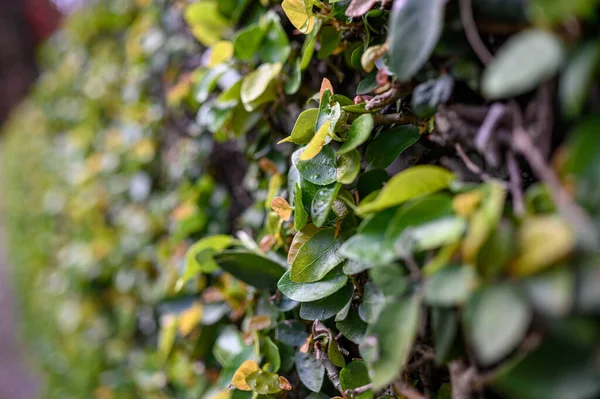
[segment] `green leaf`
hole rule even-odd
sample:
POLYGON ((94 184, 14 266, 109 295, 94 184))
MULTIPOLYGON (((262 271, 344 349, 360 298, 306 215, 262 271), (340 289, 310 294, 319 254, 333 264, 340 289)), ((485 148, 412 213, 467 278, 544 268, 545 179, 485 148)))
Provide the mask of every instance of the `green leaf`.
POLYGON ((470 263, 474 262, 479 251, 489 236, 500 220, 504 207, 504 203, 506 196, 506 192, 504 187, 501 183, 493 181, 482 187, 485 197, 481 206, 470 218, 466 236, 463 241, 462 251, 464 260, 470 263))
POLYGON ((307 224, 304 228, 297 232, 293 239, 288 251, 287 262, 290 266, 293 263, 301 247, 312 237, 320 230, 313 224, 307 224))
POLYGON ((359 308, 359 314, 363 320, 369 323, 375 322, 381 312, 388 303, 394 302, 394 298, 386 297, 382 292, 374 283, 369 281, 364 285, 363 302, 359 308))
POLYGON ((314 51, 317 39, 318 34, 321 28, 322 22, 321 18, 317 18, 314 24, 314 28, 307 36, 302 46, 301 53, 300 70, 303 71, 308 67, 310 63, 313 58, 314 51))
POLYGON ((528 328, 532 315, 530 307, 515 288, 506 284, 485 287, 476 292, 468 301, 465 313, 466 332, 475 350, 475 354, 482 365, 486 366, 497 362, 509 354, 522 340, 528 328))
POLYGON ((246 61, 251 60, 256 54, 260 45, 262 42, 266 32, 259 24, 252 24, 236 32, 235 36, 233 37, 234 53, 235 58, 246 61))
POLYGON ((300 322, 296 320, 284 320, 279 323, 276 329, 276 340, 287 345, 295 347, 301 346, 305 342, 309 335, 305 330, 305 326, 300 322))
POLYGON ((318 300, 326 297, 336 292, 344 286, 348 278, 339 270, 334 270, 319 281, 311 283, 297 283, 290 280, 289 276, 290 272, 286 271, 279 281, 277 285, 280 291, 285 295, 291 299, 300 302, 309 302, 318 300))
POLYGON ((395 381, 406 364, 416 337, 420 315, 420 299, 417 295, 385 306, 375 323, 369 325, 365 336, 359 346, 360 352, 368 366, 374 390, 378 390, 395 381))
POLYGON ((431 307, 431 314, 432 330, 433 334, 435 355, 437 364, 442 364, 447 361, 453 348, 458 331, 458 326, 459 322, 455 310, 450 308, 431 307))
POLYGON ((281 391, 281 389, 279 386, 279 375, 262 370, 258 370, 249 374, 246 378, 247 384, 251 387, 253 391, 259 394, 264 395, 277 393, 281 391))
POLYGON ((286 142, 292 142, 299 145, 307 144, 311 140, 314 135, 314 128, 319 110, 316 108, 312 108, 304 111, 300 114, 298 118, 290 135, 286 138, 280 141, 279 143, 286 142))
POLYGON ((569 224, 559 216, 555 215, 546 215, 540 216, 530 217, 523 222, 519 231, 519 254, 516 260, 511 264, 510 269, 511 274, 518 277, 532 274, 544 269, 555 263, 563 258, 571 252, 575 244, 575 236, 569 224))
POLYGON ((365 156, 368 170, 377 169, 384 169, 390 165, 403 151, 417 142, 420 137, 419 131, 416 126, 408 125, 402 125, 380 133, 374 140, 370 142, 366 149, 365 156))
POLYGON ((298 231, 304 228, 308 220, 308 214, 304 207, 302 190, 299 184, 297 182, 295 185, 295 198, 294 202, 296 205, 294 211, 294 228, 298 231))
POLYGON ((340 249, 340 254, 349 259, 368 265, 367 268, 375 264, 380 264, 389 263, 393 258, 393 253, 391 245, 387 245, 384 239, 386 230, 388 228, 390 219, 395 214, 395 209, 390 209, 376 214, 364 220, 361 224, 357 234, 353 236, 342 245, 340 249))
POLYGON ((254 253, 237 250, 225 251, 215 255, 215 260, 221 268, 240 280, 259 289, 273 289, 286 270, 279 264, 263 256, 254 253))
POLYGON ((317 59, 324 59, 330 56, 338 46, 341 40, 341 31, 332 26, 326 26, 321 29, 321 34, 320 47, 317 53, 317 59))
POLYGON ((431 305, 444 306, 462 305, 468 298, 470 294, 474 289, 476 284, 476 277, 475 270, 468 264, 463 266, 449 266, 426 278, 424 290, 426 302, 431 305))
POLYGON ((367 204, 361 205, 357 208, 357 213, 362 214, 366 214, 389 208, 401 204, 407 200, 436 192, 448 187, 455 177, 454 174, 440 167, 431 165, 419 165, 405 170, 391 178, 375 199, 375 200, 367 204))
POLYGON ((510 260, 515 255, 517 248, 517 236, 514 228, 511 222, 507 220, 502 220, 495 229, 491 231, 487 240, 478 253, 476 262, 479 274, 486 278, 493 278, 502 272, 510 260))
POLYGON ((334 201, 341 186, 340 184, 336 184, 319 189, 313 198, 311 206, 311 217, 314 224, 318 227, 320 227, 324 225, 331 210, 334 201))
POLYGON ((374 126, 374 121, 373 116, 369 113, 359 116, 352 124, 348 133, 348 140, 341 145, 337 152, 338 156, 348 153, 360 146, 368 139, 374 126))
MULTIPOLYGON (((353 361, 344 367, 340 372, 340 382, 342 390, 344 391, 365 386, 371 382, 368 374, 368 370, 363 361, 353 361)), ((374 395, 372 389, 360 394, 352 397, 356 399, 373 399, 374 395)))
POLYGON ((362 200, 372 193, 382 188, 384 184, 390 179, 389 174, 385 170, 379 169, 375 169, 364 172, 360 175, 357 184, 357 189, 359 193, 359 196, 362 200))
POLYGON ((279 371, 281 364, 281 360, 279 348, 273 342, 269 337, 264 337, 263 340, 262 352, 265 356, 266 360, 271 366, 271 371, 275 373, 279 371))
POLYGON ((394 245, 395 252, 399 255, 402 256, 408 253, 423 251, 431 249, 438 248, 451 243, 458 242, 464 233, 466 225, 464 219, 457 217, 447 217, 414 227, 405 229, 394 245))
POLYGON ((218 2, 214 0, 207 0, 200 2, 195 2, 190 4, 185 8, 184 17, 194 36, 199 41, 205 46, 209 47, 213 45, 221 39, 225 30, 229 28, 229 23, 221 14, 218 9, 218 2))
POLYGON ((300 154, 302 150, 295 152, 292 157, 292 161, 297 168, 301 176, 308 181, 317 185, 324 186, 335 182, 337 178, 337 168, 334 150, 330 147, 326 146, 314 157, 306 161, 299 160, 300 154))
POLYGON ((563 21, 580 17, 586 19, 593 19, 595 16, 595 9, 598 3, 598 0, 572 0, 568 1, 552 0, 532 0, 526 4, 532 20, 541 21, 545 24, 557 24, 563 21))
POLYGON ((571 270, 564 268, 557 268, 531 277, 523 281, 524 290, 534 308, 541 313, 544 314, 557 317, 566 316, 573 306, 573 302, 575 291, 575 276, 571 270))
POLYGON ((486 67, 482 79, 482 91, 486 98, 492 100, 506 98, 526 93, 553 76, 561 68, 564 58, 563 45, 557 37, 550 32, 534 29, 530 29, 521 32, 508 39, 496 54, 492 62, 486 67))
POLYGON ((378 71, 373 71, 365 76, 363 80, 360 81, 358 85, 356 94, 359 95, 369 94, 379 87, 376 77, 378 71))
POLYGON ((570 118, 575 118, 580 115, 590 90, 593 78, 596 71, 600 57, 600 47, 597 42, 590 42, 584 44, 578 48, 573 56, 569 61, 563 73, 560 77, 558 91, 562 110, 564 115, 570 118))
POLYGON ((388 67, 401 81, 407 81, 414 76, 429 58, 437 43, 443 28, 444 10, 445 0, 405 0, 393 2, 389 26, 389 33, 390 47, 388 51, 389 58, 388 67))
POLYGON ((223 250, 230 246, 233 242, 233 237, 226 235, 216 235, 203 238, 190 247, 186 253, 184 270, 183 274, 178 280, 176 284, 176 290, 179 291, 188 282, 200 273, 205 272, 209 273, 215 270, 215 262, 212 256, 213 252, 218 252, 223 250), (206 255, 208 256, 202 256, 198 259, 198 255, 207 250, 206 255), (201 262, 201 260, 205 260, 205 262, 201 262))
POLYGON ((374 284, 379 288, 384 295, 389 296, 400 296, 405 292, 408 286, 408 281, 404 272, 398 264, 390 263, 383 263, 375 266, 369 270, 369 276, 374 284))
POLYGON ((310 353, 295 352, 295 358, 296 370, 301 381, 308 389, 314 392, 320 392, 324 379, 325 369, 321 361, 317 359, 310 353))
POLYGON ((287 34, 281 25, 279 16, 274 12, 269 12, 262 18, 264 19, 260 22, 266 25, 266 34, 260 46, 258 54, 261 60, 268 63, 280 63, 284 64, 287 60, 291 51, 291 46, 287 34))
POLYGON ((357 150, 353 150, 345 153, 338 158, 337 175, 337 181, 342 184, 350 184, 357 178, 360 171, 360 164, 361 158, 360 154, 357 150))
POLYGON ((302 303, 300 310, 300 318, 307 320, 325 320, 331 318, 344 308, 344 307, 352 297, 354 290, 354 286, 351 284, 346 284, 346 286, 338 291, 331 295, 316 301, 306 302, 302 303))
POLYGON ((241 90, 241 100, 246 111, 250 112, 254 110, 264 103, 270 102, 275 99, 277 95, 275 87, 275 80, 280 73, 282 68, 282 63, 266 63, 261 65, 254 71, 245 76, 243 79, 241 90))
POLYGON ((342 334, 345 337, 352 342, 358 345, 362 340, 365 334, 367 329, 367 325, 360 317, 356 310, 350 310, 346 318, 342 320, 336 322, 336 327, 342 334))
POLYGON ((342 243, 340 238, 335 239, 335 231, 332 229, 325 229, 320 231, 313 236, 300 248, 296 257, 290 268, 290 278, 293 282, 302 283, 309 283, 319 281, 344 260, 337 252, 342 243))
POLYGON ((289 73, 289 80, 285 83, 284 90, 285 94, 290 95, 296 94, 300 87, 302 80, 301 58, 297 58, 293 64, 289 73))
POLYGON ((577 399, 596 398, 600 393, 600 374, 597 367, 597 359, 594 350, 556 339, 548 339, 537 348, 525 356, 521 361, 514 365, 507 365, 499 371, 492 384, 509 398, 520 399, 577 399))
POLYGON ((327 351, 327 355, 330 360, 335 366, 340 367, 344 367, 346 364, 345 359, 343 355, 340 350, 336 340, 334 339, 328 343, 327 351))

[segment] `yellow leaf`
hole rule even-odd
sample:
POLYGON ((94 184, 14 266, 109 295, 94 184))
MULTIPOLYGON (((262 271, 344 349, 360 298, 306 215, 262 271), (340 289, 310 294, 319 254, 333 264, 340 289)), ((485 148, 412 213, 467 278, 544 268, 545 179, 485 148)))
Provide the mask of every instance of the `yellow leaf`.
POLYGON ((510 268, 510 273, 515 276, 519 277, 528 275, 538 272, 560 260, 570 253, 575 244, 575 236, 568 223, 564 220, 557 216, 537 216, 525 220, 519 232, 519 236, 520 254, 510 268))
POLYGON ((196 300, 191 307, 182 312, 179 316, 179 332, 184 336, 186 336, 197 326, 201 319, 203 314, 203 310, 202 303, 196 300))
POLYGON ((257 331, 266 329, 270 327, 272 322, 270 317, 267 315, 257 315, 252 317, 249 321, 248 326, 250 330, 254 330, 257 331))
POLYGON ((233 55, 233 44, 229 41, 223 40, 225 41, 220 41, 215 44, 212 48, 210 59, 208 65, 209 67, 213 67, 221 63, 228 61, 233 55))
POLYGON ((224 32, 229 26, 229 22, 222 15, 219 10, 217 1, 213 0, 205 0, 191 3, 187 6, 184 12, 184 17, 193 34, 199 42, 208 47, 213 45, 220 40, 224 32))
POLYGON ((274 198, 271 202, 270 207, 285 221, 290 221, 292 211, 289 203, 283 198, 278 196, 274 198))
POLYGON ((480 203, 482 198, 482 193, 478 190, 462 193, 455 196, 452 203, 453 209, 457 215, 465 218, 470 216, 475 211, 477 207, 480 203))
POLYGON ((234 375, 232 379, 232 385, 238 389, 245 391, 252 391, 252 388, 247 384, 246 379, 247 376, 252 373, 259 370, 258 364, 253 360, 247 360, 238 368, 234 375))
POLYGON ((282 4, 282 8, 290 21, 299 31, 305 34, 310 33, 314 26, 314 17, 309 7, 306 6, 303 0, 284 0, 282 4))
POLYGON ((328 120, 323 124, 304 149, 304 151, 300 154, 299 159, 303 161, 309 160, 316 156, 322 149, 329 131, 330 126, 331 122, 328 120))
POLYGON ((334 94, 334 91, 331 83, 329 79, 325 78, 323 78, 320 90, 319 100, 321 100, 324 92, 325 92, 325 90, 329 89, 332 95, 334 94))

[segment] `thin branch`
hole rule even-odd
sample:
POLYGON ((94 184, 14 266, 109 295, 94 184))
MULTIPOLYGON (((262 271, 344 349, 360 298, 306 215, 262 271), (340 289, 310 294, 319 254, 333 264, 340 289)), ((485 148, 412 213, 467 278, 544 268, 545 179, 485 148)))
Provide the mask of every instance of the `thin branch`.
POLYGON ((473 395, 472 396, 475 381, 477 374, 474 367, 468 367, 462 360, 456 360, 449 363, 448 368, 450 373, 450 377, 452 390, 452 399, 471 399, 473 395))
POLYGON ((569 193, 562 185, 558 177, 552 169, 551 169, 538 149, 533 143, 528 133, 524 128, 517 126, 514 130, 513 148, 518 152, 523 155, 538 178, 544 182, 550 191, 551 195, 559 210, 565 219, 570 222, 577 233, 579 238, 583 240, 585 245, 593 247, 597 245, 598 239, 595 229, 588 215, 579 205, 574 202, 569 193))
POLYGON ((369 384, 359 387, 352 389, 347 389, 345 392, 346 395, 352 397, 356 396, 368 391, 372 390, 372 385, 370 382, 369 384))
POLYGON ((489 142, 492 134, 494 130, 500 121, 505 111, 505 107, 500 103, 495 103, 491 105, 487 114, 477 133, 475 140, 475 148, 482 153, 484 153, 489 142))
POLYGON ((480 177, 484 181, 488 181, 492 178, 486 173, 477 165, 470 159, 463 149, 461 145, 457 143, 455 146, 457 153, 461 159, 469 170, 480 177))
POLYGON ((424 395, 412 386, 403 380, 397 380, 393 385, 395 392, 402 395, 408 399, 428 399, 424 395))
POLYGON ((460 0, 460 17, 468 41, 476 54, 483 64, 486 65, 492 62, 493 56, 483 42, 478 32, 473 16, 471 0, 460 0))
POLYGON ((375 113, 373 116, 375 125, 380 125, 403 124, 414 124, 417 122, 417 118, 415 116, 398 113, 392 114, 379 114, 375 113))
POLYGON ((507 165, 510 177, 509 187, 511 191, 513 202, 513 208, 514 212, 518 217, 523 216, 525 212, 525 208, 522 189, 521 172, 513 151, 509 151, 507 155, 507 165))

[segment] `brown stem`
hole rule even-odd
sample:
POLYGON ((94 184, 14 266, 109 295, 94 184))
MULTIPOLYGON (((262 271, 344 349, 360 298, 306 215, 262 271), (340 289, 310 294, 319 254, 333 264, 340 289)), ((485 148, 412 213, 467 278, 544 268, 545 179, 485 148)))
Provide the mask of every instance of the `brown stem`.
POLYGON ((403 124, 416 124, 417 122, 416 116, 397 113, 393 114, 379 114, 377 113, 373 115, 375 125, 380 125, 403 124))
POLYGON ((369 383, 369 384, 359 387, 352 389, 347 389, 345 392, 346 395, 352 397, 356 396, 368 391, 372 390, 372 384, 369 383))
POLYGON ((491 179, 488 174, 481 170, 482 169, 471 160, 463 149, 461 145, 457 143, 455 146, 457 153, 467 168, 472 172, 480 177, 484 181, 488 181, 491 179))
POLYGON ((460 17, 468 41, 476 54, 484 65, 488 64, 493 60, 493 56, 483 42, 479 34, 473 17, 471 0, 460 0, 460 17))
POLYGON ((449 363, 448 368, 450 373, 450 377, 452 390, 452 399, 472 399, 473 387, 476 376, 476 371, 473 367, 469 367, 461 360, 456 360, 449 363))
POLYGON ((521 187, 522 183, 521 178, 521 172, 513 151, 509 151, 507 155, 508 170, 510 177, 510 181, 509 186, 511 191, 513 202, 513 209, 515 214, 520 217, 524 215, 525 211, 525 207, 523 197, 523 193, 521 187))

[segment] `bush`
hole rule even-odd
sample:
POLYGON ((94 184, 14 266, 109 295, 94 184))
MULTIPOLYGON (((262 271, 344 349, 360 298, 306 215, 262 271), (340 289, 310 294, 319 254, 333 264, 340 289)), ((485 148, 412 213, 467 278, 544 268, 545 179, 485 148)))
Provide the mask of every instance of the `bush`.
POLYGON ((14 277, 23 306, 24 332, 46 378, 46 398, 152 398, 347 397, 365 399, 394 395, 409 398, 435 397, 590 398, 600 395, 598 358, 600 294, 599 242, 600 212, 600 141, 595 138, 598 119, 598 12, 595 1, 387 0, 182 1, 106 0, 75 14, 39 54, 45 66, 36 89, 9 122, 4 146, 5 204, 14 277))

